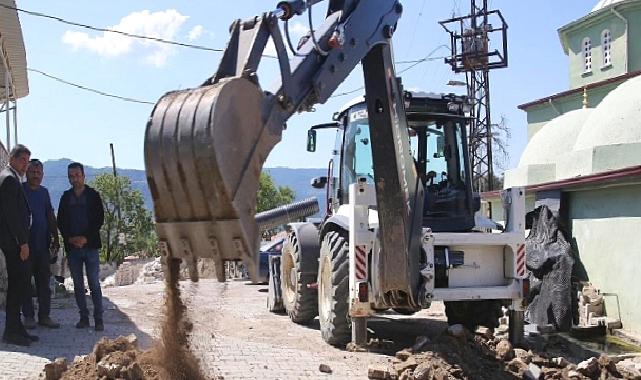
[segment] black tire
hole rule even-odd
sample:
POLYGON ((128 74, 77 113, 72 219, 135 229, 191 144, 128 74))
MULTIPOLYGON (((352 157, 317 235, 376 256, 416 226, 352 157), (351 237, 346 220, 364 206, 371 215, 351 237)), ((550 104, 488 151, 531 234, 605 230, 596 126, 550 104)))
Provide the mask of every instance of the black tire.
POLYGON ((296 234, 292 232, 285 241, 283 246, 281 260, 281 284, 283 305, 287 313, 292 321, 299 324, 307 324, 311 321, 318 315, 317 290, 306 286, 316 281, 315 275, 309 275, 302 269, 308 266, 302 261, 308 259, 303 254, 296 234))
POLYGON ((413 315, 417 312, 412 310, 397 308, 393 308, 393 310, 397 313, 402 315, 409 316, 413 315))
POLYGON ((281 313, 285 312, 282 296, 280 272, 280 268, 281 256, 270 256, 269 259, 268 290, 267 305, 268 312, 276 313, 281 313))
POLYGON ((490 328, 495 328, 499 326, 499 319, 502 315, 502 302, 498 300, 484 300, 482 301, 469 301, 445 302, 445 311, 449 325, 461 324, 471 331, 473 331, 479 326, 484 326, 490 328))
POLYGON ((345 346, 351 339, 351 321, 348 314, 349 284, 349 250, 347 232, 330 231, 325 235, 321 245, 318 278, 318 298, 320 327, 322 338, 328 343, 335 346, 345 346))

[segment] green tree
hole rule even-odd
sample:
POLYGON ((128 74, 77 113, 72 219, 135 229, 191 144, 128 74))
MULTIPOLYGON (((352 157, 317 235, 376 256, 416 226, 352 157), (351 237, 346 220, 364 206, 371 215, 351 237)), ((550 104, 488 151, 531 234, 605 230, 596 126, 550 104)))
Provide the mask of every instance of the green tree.
POLYGON ((257 199, 257 212, 263 212, 294 201, 295 197, 295 193, 291 188, 284 186, 276 186, 273 181, 272 177, 267 173, 261 172, 260 178, 259 189, 257 199))
MULTIPOLYGON (((261 172, 259 186, 259 190, 257 196, 257 212, 267 211, 282 205, 294 202, 295 194, 291 188, 284 186, 276 186, 273 181, 272 177, 267 173, 261 172)), ((263 238, 267 239, 271 236, 279 232, 280 228, 262 231, 263 238)))
POLYGON ((100 235, 103 242, 103 247, 101 251, 101 257, 104 262, 121 262, 128 252, 141 252, 145 255, 150 256, 157 254, 157 246, 158 240, 155 231, 151 213, 145 208, 142 194, 132 188, 129 178, 122 176, 115 177, 107 172, 97 176, 91 184, 101 195, 105 212, 105 221, 100 235))

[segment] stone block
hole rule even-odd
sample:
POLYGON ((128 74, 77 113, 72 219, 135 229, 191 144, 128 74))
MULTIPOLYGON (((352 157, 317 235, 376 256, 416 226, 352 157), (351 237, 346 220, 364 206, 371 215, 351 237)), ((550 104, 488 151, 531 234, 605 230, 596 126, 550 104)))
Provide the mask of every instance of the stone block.
POLYGON ((515 357, 514 356, 514 351, 511 343, 507 340, 502 340, 497 344, 496 349, 496 353, 499 359, 506 361, 508 361, 515 357))
POLYGON ((383 364, 373 364, 368 367, 368 378, 376 380, 391 380, 392 378, 389 365, 383 364))

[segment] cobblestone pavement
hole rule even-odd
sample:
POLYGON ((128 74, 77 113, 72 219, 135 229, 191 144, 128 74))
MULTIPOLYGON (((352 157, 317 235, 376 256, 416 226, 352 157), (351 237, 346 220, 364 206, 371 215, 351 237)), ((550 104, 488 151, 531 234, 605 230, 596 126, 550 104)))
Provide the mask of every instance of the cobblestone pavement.
MULTIPOLYGON (((385 354, 412 343, 416 335, 433 335, 444 328, 443 311, 440 305, 411 317, 404 317, 393 313, 371 322, 369 326, 383 342, 378 353, 352 353, 329 346, 321 340, 317 320, 309 326, 301 326, 291 323, 287 315, 275 315, 266 311, 266 286, 237 282, 218 283, 212 280, 204 280, 197 284, 183 283, 183 292, 194 327, 192 345, 207 375, 227 380, 240 379, 367 379, 368 364, 387 361, 390 357, 385 354), (327 364, 332 370, 331 374, 319 372, 320 364, 327 364), (386 341, 396 336, 394 344, 386 341), (405 340, 397 340, 400 335, 405 340)), ((101 336, 114 337, 133 333, 138 337, 144 349, 153 345, 153 337, 158 336, 163 298, 163 283, 104 288, 105 306, 105 331, 98 335, 92 330, 78 330, 74 328, 78 316, 73 297, 54 299, 52 316, 64 325, 58 330, 39 328, 33 331, 41 340, 28 348, 0 343, 0 379, 36 379, 44 364, 62 355, 72 361, 76 355, 87 354, 101 336)), ((4 329, 4 313, 0 312, 0 329, 4 329)))

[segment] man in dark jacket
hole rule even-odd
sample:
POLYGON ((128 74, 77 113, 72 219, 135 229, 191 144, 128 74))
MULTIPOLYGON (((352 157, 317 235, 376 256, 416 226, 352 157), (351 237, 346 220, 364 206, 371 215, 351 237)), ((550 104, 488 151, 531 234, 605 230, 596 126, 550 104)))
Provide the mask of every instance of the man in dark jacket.
POLYGON ((27 261, 29 257, 29 237, 30 215, 29 206, 22 188, 20 177, 25 175, 30 156, 30 152, 24 145, 18 144, 11 150, 9 166, 0 173, 0 247, 5 257, 8 279, 8 284, 6 306, 6 319, 3 342, 24 346, 30 345, 32 341, 37 341, 39 337, 28 335, 20 319, 20 310, 27 291, 31 289, 29 281, 27 261))
POLYGON ((104 210, 101 198, 98 192, 85 184, 84 166, 75 162, 68 165, 68 178, 72 188, 64 192, 60 199, 58 213, 58 227, 63 237, 67 259, 72 276, 75 296, 80 315, 80 321, 76 324, 77 328, 89 328, 89 312, 86 304, 83 270, 84 265, 93 303, 94 327, 96 331, 104 331, 102 296, 99 279, 99 251, 101 247, 100 230, 104 220, 104 210))

